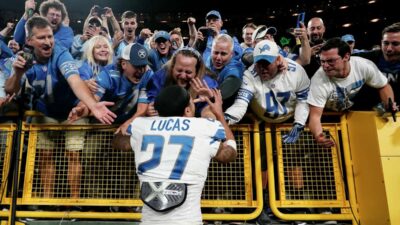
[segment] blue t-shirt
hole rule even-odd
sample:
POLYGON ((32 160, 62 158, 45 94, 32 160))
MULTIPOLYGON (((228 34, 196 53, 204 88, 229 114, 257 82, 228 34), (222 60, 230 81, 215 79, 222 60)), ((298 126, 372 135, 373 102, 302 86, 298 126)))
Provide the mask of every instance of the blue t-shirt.
POLYGON ((103 71, 96 77, 96 82, 99 86, 99 90, 95 94, 100 97, 101 101, 111 101, 116 104, 109 109, 119 116, 114 122, 119 123, 123 122, 131 117, 136 111, 136 107, 138 103, 142 103, 148 100, 139 96, 146 86, 148 81, 153 75, 153 71, 147 70, 143 75, 138 84, 134 84, 117 70, 115 65, 110 65, 105 67, 103 71))
POLYGON ((77 66, 68 50, 57 44, 54 47, 52 56, 49 59, 47 63, 43 64, 36 63, 25 74, 26 78, 32 87, 33 101, 33 108, 36 110, 41 112, 47 116, 59 119, 66 119, 72 108, 77 102, 77 98, 66 80, 71 76, 79 76, 79 72, 77 66))
POLYGON ((79 69, 79 73, 82 80, 88 80, 96 77, 96 75, 94 71, 92 70, 97 69, 98 73, 97 75, 101 73, 101 71, 103 71, 105 67, 97 64, 92 66, 87 62, 89 61, 85 60, 83 61, 77 61, 77 65, 79 69))
MULTIPOLYGON (((211 55, 212 45, 214 38, 213 36, 209 36, 208 35, 206 48, 202 54, 204 62, 206 62, 210 59, 211 55)), ((238 61, 240 61, 243 53, 243 51, 241 47, 239 42, 236 37, 232 37, 234 44, 234 49, 233 47, 234 54, 233 58, 237 60, 238 61)), ((226 30, 222 30, 221 29, 220 34, 227 34, 227 32, 226 30)))
MULTIPOLYGON (((125 49, 123 48, 129 44, 129 43, 124 40, 122 40, 115 49, 115 56, 118 57, 116 58, 121 57, 123 49, 125 49)), ((144 45, 144 41, 146 41, 138 36, 136 36, 135 39, 136 40, 132 43, 138 43, 142 45, 144 45)))
POLYGON ((158 49, 152 49, 149 51, 149 55, 148 59, 150 63, 150 68, 151 66, 152 70, 156 72, 161 69, 162 66, 169 60, 173 53, 171 51, 165 56, 161 56, 157 50, 158 49))
POLYGON ((226 78, 230 76, 236 77, 242 80, 244 70, 244 66, 243 63, 232 58, 228 64, 223 67, 221 71, 218 71, 213 65, 211 61, 211 59, 207 62, 207 66, 211 71, 215 72, 218 76, 218 85, 221 85, 226 78))

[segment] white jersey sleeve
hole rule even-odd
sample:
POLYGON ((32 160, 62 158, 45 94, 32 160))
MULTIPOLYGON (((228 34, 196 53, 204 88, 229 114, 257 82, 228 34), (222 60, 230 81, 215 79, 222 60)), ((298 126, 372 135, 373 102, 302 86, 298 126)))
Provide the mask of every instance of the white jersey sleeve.
POLYGON ((170 181, 189 184, 203 183, 207 176, 207 171, 211 158, 215 156, 220 146, 220 142, 226 138, 224 129, 220 122, 218 121, 201 118, 171 117, 147 117, 145 118, 137 118, 131 124, 131 145, 135 153, 135 162, 138 175, 141 181, 170 181))
POLYGON ((256 81, 255 80, 254 78, 255 74, 254 67, 254 63, 249 69, 244 72, 243 80, 242 83, 241 87, 238 92, 237 96, 234 103, 225 111, 225 114, 229 114, 228 115, 229 124, 234 124, 238 122, 242 119, 246 112, 249 104, 252 99, 253 99, 255 89, 254 85, 256 81))

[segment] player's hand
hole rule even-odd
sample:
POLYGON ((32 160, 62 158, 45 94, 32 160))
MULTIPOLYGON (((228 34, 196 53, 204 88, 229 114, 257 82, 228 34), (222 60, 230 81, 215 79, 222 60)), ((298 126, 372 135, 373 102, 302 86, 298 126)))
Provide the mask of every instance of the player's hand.
POLYGON ((210 98, 213 96, 213 93, 204 80, 200 80, 199 78, 193 78, 195 79, 191 79, 190 83, 191 87, 194 91, 198 97, 202 97, 202 96, 210 98))
POLYGON ((294 123, 292 128, 290 132, 282 137, 283 138, 283 142, 287 144, 294 143, 297 141, 300 135, 304 129, 304 125, 302 125, 298 123, 294 123))
POLYGON ((225 120, 225 116, 222 108, 222 104, 223 102, 221 92, 219 89, 211 89, 211 91, 213 95, 212 97, 203 96, 199 98, 203 98, 208 104, 212 113, 213 113, 218 120, 225 120))

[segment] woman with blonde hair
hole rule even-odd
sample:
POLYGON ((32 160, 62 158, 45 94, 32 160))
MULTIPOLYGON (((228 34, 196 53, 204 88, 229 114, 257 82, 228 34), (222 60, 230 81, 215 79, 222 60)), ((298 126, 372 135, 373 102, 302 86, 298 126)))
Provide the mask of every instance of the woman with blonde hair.
POLYGON ((110 43, 107 38, 101 35, 97 35, 92 37, 88 42, 87 48, 84 53, 81 62, 80 60, 79 71, 82 79, 85 80, 92 93, 95 93, 97 90, 97 85, 95 81, 96 76, 104 69, 104 67, 113 63, 113 50, 110 43))

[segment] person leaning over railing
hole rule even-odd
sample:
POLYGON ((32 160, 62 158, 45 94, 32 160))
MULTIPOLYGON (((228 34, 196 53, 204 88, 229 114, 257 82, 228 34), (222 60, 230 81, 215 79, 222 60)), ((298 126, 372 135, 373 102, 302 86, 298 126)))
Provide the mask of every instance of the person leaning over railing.
MULTIPOLYGON (((143 96, 147 96, 142 94, 147 83, 153 74, 153 71, 148 66, 148 53, 145 47, 138 43, 132 43, 124 47, 121 57, 119 57, 116 63, 106 66, 94 79, 95 84, 93 84, 94 90, 96 90, 94 94, 97 101, 110 101, 116 104, 110 108, 117 116, 115 123, 122 123, 132 116, 137 112, 138 104, 144 101, 143 96)), ((91 113, 87 106, 81 102, 78 106, 72 109, 69 118, 70 121, 74 121, 79 118, 88 116, 91 113)))
POLYGON ((309 127, 317 143, 325 147, 331 147, 336 143, 324 133, 321 123, 321 117, 324 109, 328 109, 336 111, 343 111, 349 109, 354 103, 354 98, 365 84, 374 88, 378 89, 381 100, 386 108, 396 111, 399 109, 394 101, 391 106, 389 103, 389 98, 394 99, 393 91, 390 85, 387 78, 383 75, 372 61, 356 56, 351 56, 350 46, 339 38, 331 38, 321 46, 320 61, 321 66, 314 75, 311 80, 310 90, 307 102, 310 107, 309 127))
MULTIPOLYGON (((225 116, 229 124, 234 124, 240 121, 245 114, 250 103, 252 110, 260 119, 269 123, 280 123, 288 120, 294 117, 294 121, 292 129, 287 135, 283 136, 283 143, 292 143, 296 142, 304 128, 308 116, 309 110, 308 106, 306 102, 309 88, 310 81, 305 71, 302 66, 295 62, 282 56, 276 43, 269 40, 262 40, 254 48, 254 63, 249 69, 244 72, 243 83, 232 106, 225 111, 225 116), (279 66, 285 62, 288 66, 287 70, 280 71, 279 66)), ((261 155, 263 175, 263 188, 266 189, 267 179, 267 169, 265 151, 261 151, 261 155)), ((263 222, 272 220, 270 218, 265 218, 268 214, 264 211, 258 219, 263 222)), ((268 192, 264 190, 264 199, 268 199, 268 192)), ((265 208, 267 211, 267 204, 265 208)))
MULTIPOLYGON (((64 123, 75 102, 79 99, 84 102, 93 113, 98 120, 105 124, 111 124, 116 116, 106 107, 114 104, 110 102, 97 102, 93 97, 85 83, 80 77, 78 69, 71 55, 67 49, 57 44, 54 39, 52 27, 46 18, 38 16, 34 16, 26 22, 27 39, 26 43, 34 49, 30 52, 25 52, 17 55, 13 65, 13 71, 10 77, 6 80, 5 87, 6 93, 11 95, 18 94, 22 84, 25 79, 33 89, 34 100, 33 109, 44 114, 46 117, 35 117, 33 123, 52 123, 59 124, 64 123)), ((53 153, 55 146, 54 139, 49 132, 39 132, 37 147, 39 152, 39 169, 44 192, 43 197, 50 198, 54 196, 55 172, 55 165, 53 153)), ((83 147, 84 137, 78 133, 69 133, 66 137, 66 153, 69 164, 68 177, 72 198, 79 198, 81 167, 79 157, 79 152, 83 147)))

